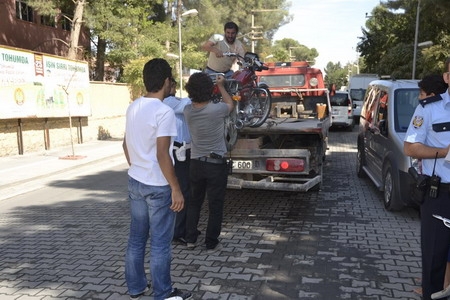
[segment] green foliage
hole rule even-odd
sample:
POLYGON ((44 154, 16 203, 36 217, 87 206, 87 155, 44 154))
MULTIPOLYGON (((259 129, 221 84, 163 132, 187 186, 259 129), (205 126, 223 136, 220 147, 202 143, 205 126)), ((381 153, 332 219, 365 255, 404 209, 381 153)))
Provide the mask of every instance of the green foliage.
MULTIPOLYGON (((399 78, 411 78, 414 58, 414 45, 418 0, 387 0, 374 8, 366 24, 367 29, 362 29, 363 35, 357 49, 364 58, 365 67, 361 69, 363 72, 389 75, 399 78)), ((443 62, 450 54, 449 46, 450 32, 449 22, 450 7, 447 0, 420 0, 418 42, 431 41, 434 45, 429 48, 417 48, 415 78, 420 78, 431 72, 436 72, 443 67, 443 62)))
POLYGON ((324 80, 325 80, 327 86, 330 86, 334 84, 337 90, 338 88, 338 90, 343 86, 347 86, 348 82, 348 77, 347 79, 348 72, 348 65, 347 68, 343 68, 339 62, 335 64, 331 62, 329 62, 324 70, 326 73, 324 80))
POLYGON ((148 57, 143 57, 138 59, 132 60, 128 63, 124 71, 124 77, 125 81, 129 84, 131 92, 132 98, 135 99, 145 94, 145 88, 142 77, 143 67, 148 60, 152 59, 148 57))

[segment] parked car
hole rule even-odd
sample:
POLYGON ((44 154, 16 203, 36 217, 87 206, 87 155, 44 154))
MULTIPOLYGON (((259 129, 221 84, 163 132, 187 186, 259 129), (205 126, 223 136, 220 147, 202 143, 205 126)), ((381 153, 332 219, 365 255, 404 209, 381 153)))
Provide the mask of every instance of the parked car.
POLYGON ((336 91, 330 98, 331 109, 332 115, 332 127, 344 127, 351 131, 354 126, 353 110, 352 103, 349 93, 344 91, 336 91))
POLYGON ((417 165, 417 160, 412 159, 403 153, 403 140, 418 102, 419 89, 417 80, 374 80, 369 85, 364 100, 360 118, 359 132, 357 140, 357 173, 359 177, 368 176, 379 190, 383 192, 384 205, 387 210, 399 210, 406 206, 413 204, 412 198, 413 184, 412 178, 408 173, 409 167, 417 165))

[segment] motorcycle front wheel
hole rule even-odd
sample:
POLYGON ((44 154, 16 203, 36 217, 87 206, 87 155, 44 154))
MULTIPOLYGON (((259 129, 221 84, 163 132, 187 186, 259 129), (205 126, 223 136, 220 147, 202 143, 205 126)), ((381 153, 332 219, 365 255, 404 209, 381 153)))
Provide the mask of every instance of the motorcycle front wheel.
POLYGON ((228 152, 229 151, 231 151, 236 143, 237 142, 238 130, 235 125, 237 118, 237 114, 235 109, 233 109, 230 113, 225 119, 224 126, 224 130, 225 140, 228 152))
POLYGON ((259 127, 265 122, 269 115, 271 109, 272 101, 271 95, 268 89, 264 88, 254 88, 251 96, 249 102, 253 107, 252 118, 249 124, 250 127, 259 127))

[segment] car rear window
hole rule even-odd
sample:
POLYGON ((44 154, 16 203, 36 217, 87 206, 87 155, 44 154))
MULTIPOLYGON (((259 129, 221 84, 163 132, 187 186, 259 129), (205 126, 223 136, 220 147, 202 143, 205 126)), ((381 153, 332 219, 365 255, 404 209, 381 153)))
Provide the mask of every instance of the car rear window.
POLYGON ((348 101, 348 94, 344 93, 337 93, 332 96, 331 97, 330 101, 332 106, 346 106, 349 104, 348 101))

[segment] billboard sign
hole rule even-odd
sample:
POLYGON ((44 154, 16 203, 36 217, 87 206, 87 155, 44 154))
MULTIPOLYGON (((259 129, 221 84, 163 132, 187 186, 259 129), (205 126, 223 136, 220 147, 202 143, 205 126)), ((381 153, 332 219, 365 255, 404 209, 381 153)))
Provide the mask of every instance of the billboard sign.
POLYGON ((89 94, 89 70, 87 62, 68 60, 60 57, 0 46, 0 119, 25 118, 45 118, 75 116, 90 116, 91 112, 89 94))

